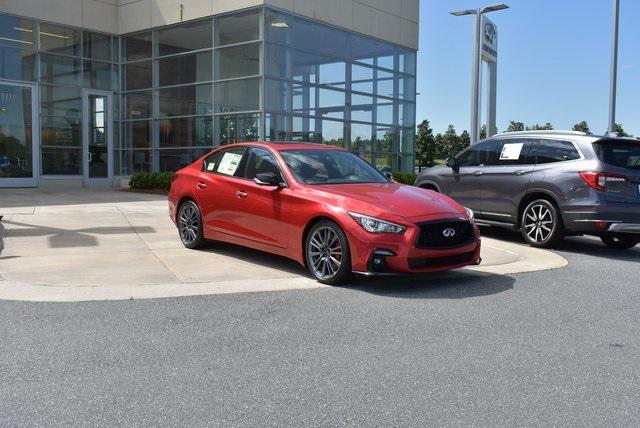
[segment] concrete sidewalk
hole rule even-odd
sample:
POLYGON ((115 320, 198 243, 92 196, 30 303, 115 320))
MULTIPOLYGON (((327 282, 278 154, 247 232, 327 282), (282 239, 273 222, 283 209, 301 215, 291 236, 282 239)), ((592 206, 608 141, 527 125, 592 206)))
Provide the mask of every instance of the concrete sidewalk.
MULTIPOLYGON (((0 267, 0 299, 42 301, 69 301, 167 297, 224 293, 317 288, 322 286, 307 275, 305 270, 291 260, 227 244, 214 244, 203 251, 186 250, 179 241, 175 227, 168 217, 166 197, 115 190, 91 190, 55 191, 19 189, 1 191, 0 214, 4 216, 0 225, 0 267)), ((444 273, 439 275, 503 275, 529 271, 558 268, 566 265, 566 260, 552 252, 534 249, 523 245, 483 238, 483 264, 457 273, 444 273)), ((368 281, 363 280, 358 283, 365 287, 368 281)))

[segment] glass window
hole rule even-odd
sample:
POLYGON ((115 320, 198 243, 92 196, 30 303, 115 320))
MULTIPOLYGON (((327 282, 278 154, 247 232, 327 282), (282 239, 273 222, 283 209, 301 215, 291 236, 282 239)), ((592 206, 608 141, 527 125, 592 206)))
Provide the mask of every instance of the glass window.
POLYGON ((144 61, 128 64, 125 67, 125 89, 128 90, 144 89, 152 87, 152 65, 151 61, 144 61))
POLYGON ((331 62, 329 63, 319 64, 318 70, 319 82, 321 84, 335 87, 340 88, 345 88, 346 80, 346 62, 331 62))
POLYGON ((159 167, 159 171, 164 172, 174 172, 185 167, 190 165, 195 161, 206 153, 206 150, 202 149, 164 149, 158 150, 159 167))
POLYGON ((287 93, 288 82, 280 80, 265 79, 265 110, 270 111, 275 111, 279 112, 288 110, 287 93))
POLYGON ((190 115, 203 115, 212 113, 212 89, 211 84, 201 84, 203 85, 184 86, 157 90, 159 99, 159 117, 190 115))
POLYGON ((81 117, 82 107, 81 92, 81 88, 66 87, 47 85, 40 85, 40 98, 41 102, 40 109, 42 115, 56 116, 73 118, 77 118, 81 117))
POLYGON ((203 117, 194 117, 167 119, 159 121, 159 144, 161 148, 166 147, 213 147, 213 117, 209 116, 203 117))
POLYGON ((314 51, 321 54, 333 57, 342 58, 347 58, 348 42, 348 33, 339 29, 316 23, 305 19, 293 17, 293 45, 302 49, 314 51))
POLYGON ((377 98, 377 123, 386 124, 394 124, 394 117, 393 110, 394 104, 392 100, 388 100, 380 98, 377 98))
POLYGON ((41 119, 41 140, 43 146, 82 147, 81 118, 75 117, 43 116, 41 119))
POLYGON ((131 174, 139 172, 147 172, 151 171, 151 150, 122 150, 121 155, 123 165, 127 165, 126 171, 125 173, 131 174))
POLYGON ((322 121, 319 119, 294 116, 292 119, 292 141, 315 142, 322 142, 321 131, 321 124, 319 127, 318 134, 316 134, 316 124, 322 121))
POLYGON ((317 83, 317 72, 318 64, 331 62, 331 60, 324 57, 296 50, 292 50, 292 79, 309 83, 317 83))
POLYGON ((132 61, 142 59, 151 58, 152 54, 152 34, 149 30, 148 32, 140 33, 134 35, 124 36, 122 39, 122 43, 126 62, 127 61, 132 61))
POLYGON ((320 133, 318 141, 320 143, 331 145, 339 147, 344 147, 344 124, 343 122, 327 120, 322 120, 321 123, 320 133))
POLYGON ((266 44, 265 67, 265 74, 269 76, 280 78, 289 78, 290 60, 290 49, 283 46, 270 44, 266 44))
POLYGON ((125 148, 151 148, 151 121, 135 121, 133 122, 125 122, 124 130, 125 138, 125 148))
POLYGON ((252 79, 244 79, 215 83, 215 112, 228 112, 260 110, 260 82, 258 78, 252 79))
POLYGON ((372 125, 368 125, 352 123, 351 126, 351 151, 358 153, 364 153, 372 151, 372 125))
POLYGON ((216 121, 215 128, 217 133, 217 137, 216 145, 224 145, 238 142, 253 141, 258 140, 260 123, 259 114, 251 114, 247 115, 224 115, 215 117, 216 121))
POLYGON ((385 97, 395 97, 394 88, 394 79, 392 74, 382 71, 378 71, 378 78, 376 81, 377 88, 376 93, 377 95, 385 97))
POLYGON ((368 96, 356 94, 352 94, 351 99, 351 104, 352 108, 351 113, 351 119, 356 121, 371 122, 373 121, 373 96, 368 96))
POLYGON ((315 114, 340 119, 344 117, 344 110, 346 103, 346 93, 341 91, 336 91, 324 88, 320 88, 318 92, 318 108, 315 114))
POLYGON ((99 60, 108 61, 112 61, 112 56, 111 52, 112 44, 112 37, 109 35, 91 32, 87 31, 83 31, 83 57, 99 60))
POLYGON ((267 10, 265 19, 266 25, 265 31, 267 40, 288 45, 291 41, 291 31, 292 21, 290 15, 271 10, 267 10))
POLYGON ((375 151, 389 153, 393 152, 394 143, 394 137, 395 135, 394 128, 391 127, 377 126, 375 135, 376 139, 375 146, 375 151))
POLYGON ((399 115, 398 124, 404 127, 415 127, 415 104, 411 103, 399 103, 398 105, 399 115))
POLYGON ((535 164, 535 154, 531 151, 535 144, 534 140, 522 139, 509 139, 505 140, 498 140, 496 147, 496 152, 490 161, 487 162, 487 165, 518 165, 535 164))
POLYGON ((126 107, 125 114, 125 118, 132 119, 150 118, 152 115, 152 91, 145 91, 141 92, 125 93, 125 103, 126 107))
POLYGON ((405 50, 401 50, 399 57, 399 71, 415 76, 416 74, 416 53, 413 51, 405 50))
POLYGON ((398 98, 410 101, 415 101, 415 96, 416 92, 415 85, 415 77, 403 76, 398 79, 398 86, 399 84, 398 93, 398 98))
POLYGON ((253 44, 246 44, 219 49, 216 50, 215 66, 216 68, 216 79, 224 79, 248 76, 256 75, 260 74, 260 42, 253 44))
POLYGON ((34 24, 32 21, 6 15, 0 14, 0 78, 31 81, 36 80, 35 71, 35 54, 34 31, 33 33, 34 24))
POLYGON ((281 182, 284 180, 277 162, 273 155, 267 150, 260 148, 254 148, 251 152, 247 165, 245 176, 246 178, 253 179, 259 174, 266 173, 271 173, 277 176, 281 182))
MULTIPOLYGON (((246 157, 246 147, 239 147, 237 148, 225 149, 220 152, 218 161, 215 167, 215 172, 219 174, 227 175, 231 176, 242 177, 244 172, 243 164, 246 157)), ((211 168, 210 163, 206 168, 211 168)))
POLYGON ((112 90, 112 65, 111 63, 95 61, 85 60, 83 61, 84 73, 84 86, 96 89, 108 90, 112 90))
POLYGON ((65 85, 80 85, 81 81, 80 78, 81 74, 80 59, 54 55, 40 54, 40 76, 41 82, 65 85))
POLYGON ((567 141, 551 140, 542 139, 544 140, 540 140, 536 148, 536 155, 537 163, 551 163, 571 160, 575 160, 581 158, 573 143, 567 141))
POLYGON ((387 179, 362 159, 352 153, 338 150, 284 150, 281 154, 290 170, 298 180, 306 184, 338 184, 361 183, 388 183, 387 179))
POLYGON ((210 20, 202 20, 167 28, 157 30, 157 35, 159 55, 161 56, 203 49, 212 48, 212 29, 210 20))
POLYGON ((368 38, 360 35, 352 34, 351 37, 351 58, 354 60, 365 64, 374 65, 376 57, 380 56, 385 57, 393 56, 395 52, 395 47, 380 41, 368 38))
POLYGON ((22 177, 33 177, 33 154, 32 113, 36 106, 32 106, 31 88, 4 85, 0 85, 0 127, 0 181, 5 177, 17 178, 22 177))
POLYGON ((40 26, 40 44, 39 49, 43 52, 55 53, 76 56, 80 56, 81 52, 80 51, 82 31, 77 29, 56 25, 41 23, 40 26))
POLYGON ((400 153, 409 153, 412 157, 414 153, 415 143, 415 139, 416 135, 415 131, 415 127, 410 128, 400 128, 400 137, 399 141, 400 145, 399 150, 400 153))
POLYGON ((298 84, 292 84, 292 95, 293 99, 292 103, 294 112, 309 115, 315 115, 316 101, 316 93, 319 89, 317 87, 298 84))
POLYGON ((291 140, 291 138, 288 138, 286 130, 287 116, 284 115, 267 113, 266 115, 265 132, 266 132, 265 139, 268 141, 284 141, 291 140))
POLYGON ((78 175, 82 174, 82 148, 56 147, 49 147, 43 146, 41 150, 42 164, 42 173, 45 175, 78 175))
POLYGON ((488 164, 494 163, 497 155, 496 150, 498 142, 494 140, 490 140, 488 141, 482 142, 472 146, 461 154, 457 159, 458 165, 462 167, 469 166, 484 166, 488 164))
POLYGON ((601 140, 593 144, 596 154, 601 161, 607 164, 623 168, 640 169, 640 142, 636 143, 628 141, 612 140, 601 140))
POLYGON ((216 46, 238 43, 260 39, 259 30, 260 26, 259 22, 260 14, 259 10, 245 12, 222 16, 215 18, 215 23, 214 25, 216 46))
POLYGON ((373 86, 374 72, 373 68, 366 67, 354 64, 352 66, 352 85, 351 87, 352 91, 363 92, 373 94, 373 86))
POLYGON ((207 81, 212 81, 212 55, 210 51, 206 51, 190 55, 184 55, 158 60, 159 76, 159 86, 166 86, 207 81))
POLYGON ((378 56, 376 63, 377 67, 385 68, 390 70, 394 70, 394 58, 395 58, 393 53, 389 53, 391 54, 378 56))

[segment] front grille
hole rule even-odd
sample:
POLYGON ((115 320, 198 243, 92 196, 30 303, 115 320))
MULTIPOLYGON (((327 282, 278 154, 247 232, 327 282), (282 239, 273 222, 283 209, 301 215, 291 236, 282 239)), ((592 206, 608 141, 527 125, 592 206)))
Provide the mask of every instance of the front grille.
POLYGON ((451 220, 447 221, 436 221, 417 224, 420 228, 420 232, 416 246, 420 248, 451 248, 467 244, 474 239, 474 232, 471 222, 463 220, 451 220), (453 230, 453 235, 449 232, 453 230))
POLYGON ((418 258, 409 259, 409 266, 411 269, 430 268, 441 267, 455 265, 471 261, 472 255, 473 257, 473 252, 464 253, 451 256, 435 258, 428 258, 426 259, 422 258, 418 259, 418 258))

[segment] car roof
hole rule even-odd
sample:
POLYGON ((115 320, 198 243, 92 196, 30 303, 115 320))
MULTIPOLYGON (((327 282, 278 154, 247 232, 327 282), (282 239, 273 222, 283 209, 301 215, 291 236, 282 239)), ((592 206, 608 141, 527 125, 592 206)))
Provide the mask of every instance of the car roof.
POLYGON ((623 142, 627 141, 632 142, 638 142, 638 139, 626 137, 619 137, 602 135, 588 134, 583 132, 577 131, 549 130, 534 130, 530 131, 505 132, 497 134, 478 141, 479 142, 491 139, 507 139, 517 137, 526 138, 524 137, 549 138, 563 139, 578 142, 592 143, 601 140, 617 140, 623 142))
POLYGON ((288 141, 253 141, 251 142, 244 142, 231 144, 222 146, 226 148, 231 147, 247 147, 245 146, 264 147, 275 151, 292 150, 327 150, 344 151, 344 149, 336 146, 314 143, 288 141))

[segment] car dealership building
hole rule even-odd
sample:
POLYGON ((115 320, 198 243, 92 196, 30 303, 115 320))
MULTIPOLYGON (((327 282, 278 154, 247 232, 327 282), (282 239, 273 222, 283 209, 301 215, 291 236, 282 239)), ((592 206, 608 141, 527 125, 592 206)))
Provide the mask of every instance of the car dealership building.
POLYGON ((379 167, 396 171, 413 171, 415 129, 416 51, 418 47, 419 0, 5 0, 0 2, 0 187, 73 186, 118 185, 136 171, 176 171, 215 147, 239 141, 264 140, 308 141, 346 147, 379 167))

